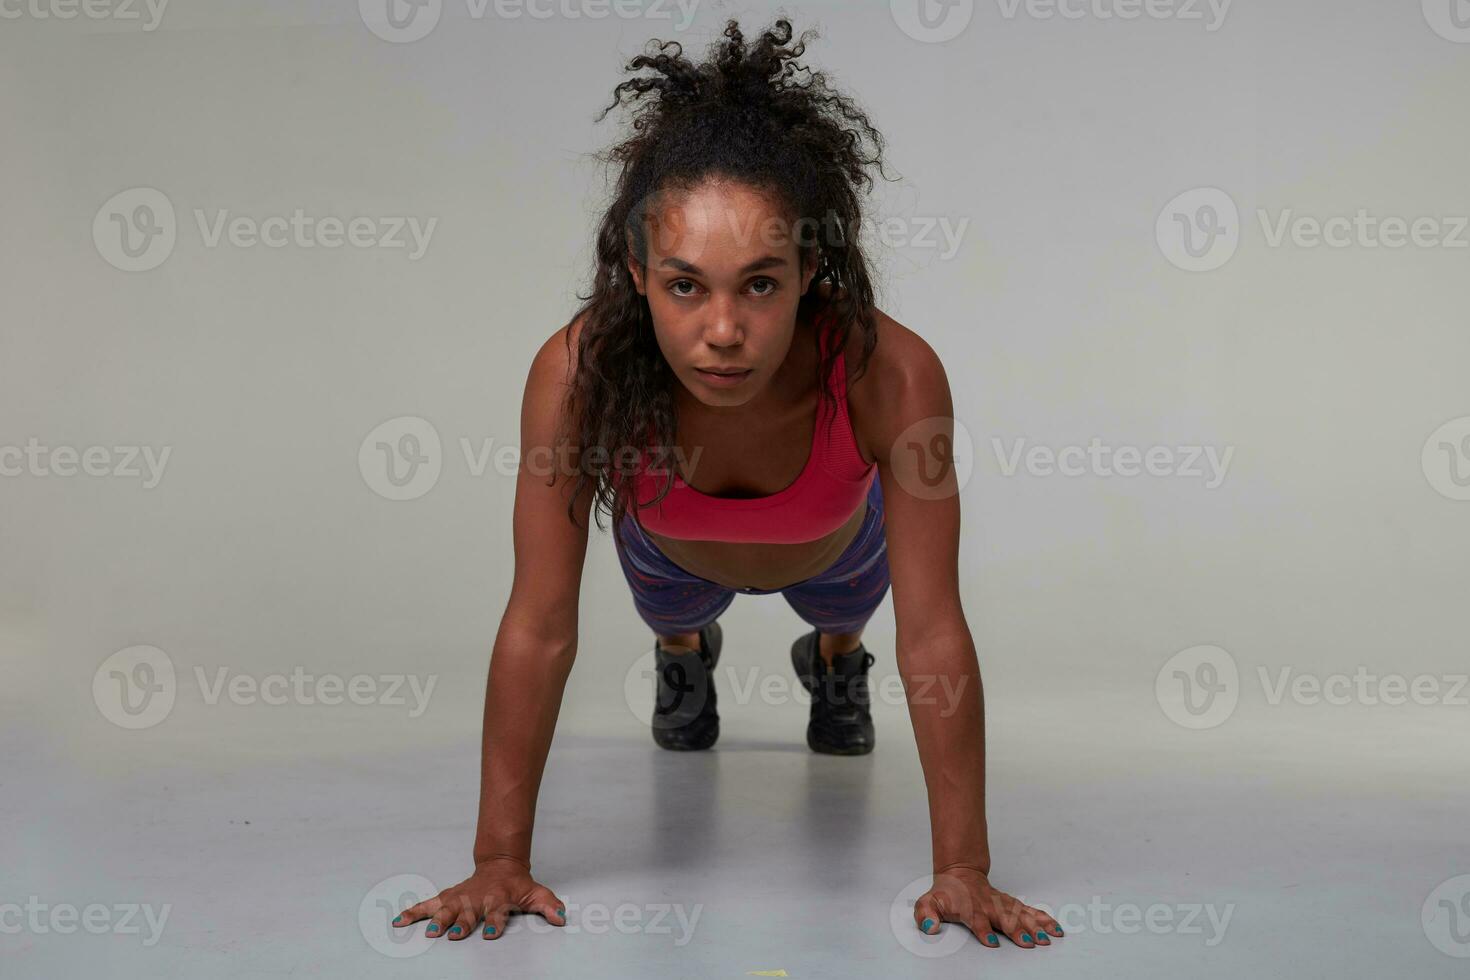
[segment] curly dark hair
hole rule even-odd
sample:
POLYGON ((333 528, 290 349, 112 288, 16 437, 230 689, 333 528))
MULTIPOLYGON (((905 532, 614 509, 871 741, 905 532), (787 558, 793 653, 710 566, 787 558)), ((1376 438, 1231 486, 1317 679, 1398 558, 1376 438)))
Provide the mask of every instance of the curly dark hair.
MULTIPOLYGON (((863 193, 874 185, 867 168, 882 170, 883 139, 854 100, 833 90, 825 77, 798 62, 816 31, 809 28, 794 42, 791 22, 780 18, 749 45, 733 18, 699 65, 685 58, 678 42, 653 40, 623 70, 653 69, 653 74, 620 82, 596 122, 626 100, 632 111, 632 135, 596 157, 618 169, 614 197, 599 223, 592 288, 570 321, 586 316, 579 338, 575 374, 565 397, 565 433, 580 459, 570 497, 575 502, 592 483, 597 524, 602 529, 599 510, 611 515, 615 533, 634 495, 632 475, 612 447, 649 447, 652 472, 667 473, 677 429, 672 386, 679 383, 657 344, 647 299, 638 292, 627 265, 630 250, 646 271, 648 258, 644 208, 662 192, 691 190, 706 179, 732 180, 770 195, 794 225, 805 220, 824 230, 816 239, 797 242, 802 263, 815 262, 813 285, 800 299, 798 317, 830 317, 835 342, 819 360, 818 388, 830 405, 836 397, 826 383, 834 360, 856 330, 862 339, 852 378, 864 372, 877 341, 873 289, 866 257, 858 243, 863 193), (587 447, 608 447, 589 456, 587 447)), ((659 500, 669 491, 672 479, 662 482, 659 500)))

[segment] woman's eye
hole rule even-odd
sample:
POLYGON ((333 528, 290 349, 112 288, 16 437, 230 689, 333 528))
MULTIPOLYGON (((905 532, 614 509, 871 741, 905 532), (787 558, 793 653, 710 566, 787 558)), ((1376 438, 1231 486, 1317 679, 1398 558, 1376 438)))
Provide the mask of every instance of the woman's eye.
POLYGON ((768 295, 776 289, 778 284, 773 279, 764 279, 756 280, 755 285, 766 285, 768 288, 761 292, 760 295, 768 295))
POLYGON ((675 280, 670 286, 671 291, 675 291, 676 295, 683 296, 687 296, 691 293, 677 291, 680 285, 686 285, 692 287, 693 283, 688 280, 675 280))

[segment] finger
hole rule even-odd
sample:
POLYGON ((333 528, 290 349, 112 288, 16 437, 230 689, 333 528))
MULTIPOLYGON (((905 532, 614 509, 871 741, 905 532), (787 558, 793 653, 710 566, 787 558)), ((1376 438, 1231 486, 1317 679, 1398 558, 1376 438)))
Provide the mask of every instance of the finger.
POLYGON ((482 912, 484 924, 482 931, 482 937, 487 940, 499 939, 505 932, 509 911, 514 908, 513 904, 506 901, 499 895, 493 893, 486 898, 482 912))
POLYGON ((436 897, 416 904, 401 912, 397 917, 393 919, 391 924, 396 927, 403 927, 414 923, 432 915, 438 908, 440 904, 440 898, 436 897))
POLYGON ((1052 917, 1038 909, 1026 906, 1022 910, 1022 918, 1038 945, 1049 945, 1051 940, 1057 933, 1052 931, 1055 927, 1055 923, 1052 917))
POLYGON ((541 914, 551 924, 559 926, 566 926, 565 906, 552 890, 545 886, 539 885, 533 890, 527 905, 528 910, 541 914))
POLYGON ((426 929, 426 936, 433 938, 444 936, 458 916, 457 912, 447 903, 443 903, 433 915, 426 929))
POLYGON ((468 938, 474 930, 479 920, 479 916, 467 900, 447 932, 448 938, 455 941, 461 941, 468 938))
POLYGON ((1000 940, 994 928, 985 914, 978 912, 965 922, 968 927, 981 943, 981 944, 991 948, 999 948, 1000 940))
POLYGON ((932 935, 938 933, 940 929, 940 924, 944 919, 940 904, 934 892, 930 891, 924 895, 915 903, 914 916, 916 924, 922 932, 932 935))
POLYGON ((1004 934, 1017 945, 1026 948, 1033 948, 1036 944, 1029 925, 1023 921, 1019 911, 1019 903, 1001 901, 997 899, 989 916, 991 924, 999 927, 998 931, 1004 934))
POLYGON ((1033 910, 1036 914, 1037 921, 1033 924, 1040 930, 1043 930, 1048 937, 1055 938, 1060 937, 1064 935, 1062 928, 1055 918, 1039 910, 1033 910))

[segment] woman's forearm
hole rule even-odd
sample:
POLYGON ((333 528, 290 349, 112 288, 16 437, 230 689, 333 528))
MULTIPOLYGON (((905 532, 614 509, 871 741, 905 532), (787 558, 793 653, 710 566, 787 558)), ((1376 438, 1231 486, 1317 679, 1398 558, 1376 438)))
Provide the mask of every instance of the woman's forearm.
POLYGON ((555 729, 565 685, 575 659, 576 636, 533 634, 501 628, 496 640, 488 673, 483 724, 479 817, 473 856, 476 865, 497 858, 514 860, 529 868, 536 802, 544 767, 555 729))
POLYGON ((897 662, 904 685, 928 794, 934 871, 962 864, 989 874, 990 858, 985 807, 985 752, 983 690, 973 641, 967 627, 913 638, 898 636, 897 662))

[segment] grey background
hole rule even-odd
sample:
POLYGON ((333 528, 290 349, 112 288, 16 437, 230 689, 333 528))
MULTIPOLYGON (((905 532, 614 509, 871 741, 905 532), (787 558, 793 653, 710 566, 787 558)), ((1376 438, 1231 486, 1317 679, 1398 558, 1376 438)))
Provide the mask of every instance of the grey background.
MULTIPOLYGON (((1419 4, 1237 1, 1214 31, 1201 20, 1040 17, 979 1, 965 30, 940 44, 909 37, 888 3, 700 4, 687 31, 679 16, 475 17, 450 0, 433 32, 411 44, 380 40, 352 2, 171 2, 155 30, 117 18, 0 20, 0 166, 7 198, 0 234, 0 445, 171 447, 163 479, 24 473, 0 477, 1 903, 170 905, 163 936, 0 930, 7 975, 220 976, 463 976, 502 965, 522 975, 726 976, 786 968, 791 976, 1045 974, 1455 976, 1465 964, 1431 942, 1431 891, 1469 870, 1465 704, 1270 704, 1257 673, 1464 675, 1470 503, 1443 495, 1420 452, 1440 425, 1469 415, 1466 249, 1270 246, 1257 215, 1466 216, 1470 47, 1437 33, 1419 4), (460 443, 514 445, 529 358, 573 310, 605 185, 589 154, 618 136, 617 117, 591 122, 646 37, 677 37, 696 54, 729 15, 754 35, 778 8, 823 31, 807 58, 868 107, 902 179, 873 192, 874 216, 968 224, 956 253, 910 241, 875 249, 882 309, 926 338, 943 358, 974 463, 963 492, 962 585, 986 683, 993 880, 1033 903, 1232 907, 1222 942, 1180 929, 1131 933, 1082 921, 1051 949, 915 954, 888 921, 903 888, 930 867, 924 783, 902 701, 877 704, 878 751, 860 760, 809 756, 804 701, 720 696, 725 735, 712 755, 675 756, 651 745, 637 665, 651 650, 605 534, 593 533, 582 593, 582 641, 543 786, 534 857, 536 877, 576 904, 702 906, 691 942, 649 932, 539 931, 397 959, 376 952, 357 925, 359 904, 390 875, 420 874, 444 888, 469 871, 485 663, 510 586, 512 476, 471 472, 460 443), (436 218, 428 249, 207 247, 193 214, 290 215, 436 218), (1087 445, 1231 447, 1226 478, 1005 475, 992 444, 1087 445), (418 717, 405 706, 207 703, 194 673, 412 676, 437 685, 418 717), (1176 194, 1219 187, 1240 207, 1239 251, 1213 272, 1177 269, 1156 240, 1155 219, 1176 194), (110 197, 133 187, 158 188, 177 210, 177 245, 157 269, 121 272, 94 245, 92 223, 110 197), (178 697, 164 721, 139 731, 111 724, 92 691, 106 658, 138 644, 158 647, 178 670, 178 697), (440 479, 417 500, 385 500, 357 463, 360 444, 381 422, 423 417, 442 438, 440 479), (1224 723, 1194 731, 1172 720, 1154 684, 1172 655, 1217 644, 1239 665, 1238 706, 1224 723)), ((778 597, 740 597, 726 617, 726 670, 789 682, 786 648, 805 627, 778 597)), ((894 673, 891 603, 867 631, 876 680, 894 673)))

